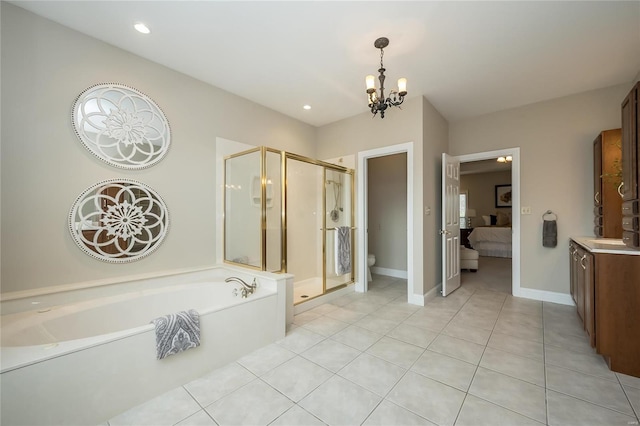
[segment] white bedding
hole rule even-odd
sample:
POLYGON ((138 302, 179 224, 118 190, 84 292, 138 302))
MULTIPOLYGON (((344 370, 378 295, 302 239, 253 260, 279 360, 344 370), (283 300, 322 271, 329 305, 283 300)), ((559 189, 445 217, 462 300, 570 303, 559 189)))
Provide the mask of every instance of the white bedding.
POLYGON ((480 227, 474 228, 468 238, 472 247, 479 252, 480 256, 503 257, 511 258, 512 254, 512 231, 511 227, 496 227, 480 227))

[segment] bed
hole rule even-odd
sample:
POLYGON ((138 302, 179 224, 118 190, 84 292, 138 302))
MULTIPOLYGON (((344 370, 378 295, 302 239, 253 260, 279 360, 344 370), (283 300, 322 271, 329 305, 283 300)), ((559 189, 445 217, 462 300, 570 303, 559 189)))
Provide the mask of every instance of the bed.
POLYGON ((477 227, 473 229, 468 238, 470 244, 474 249, 478 251, 480 256, 484 256, 510 258, 512 257, 512 228, 509 226, 489 226, 487 227, 477 227))

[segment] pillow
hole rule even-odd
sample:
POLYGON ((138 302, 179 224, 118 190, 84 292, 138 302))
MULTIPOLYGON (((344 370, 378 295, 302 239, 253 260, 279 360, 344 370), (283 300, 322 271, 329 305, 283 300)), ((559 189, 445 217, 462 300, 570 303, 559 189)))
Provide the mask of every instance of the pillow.
POLYGON ((486 226, 490 226, 491 224, 491 220, 490 216, 486 215, 483 215, 482 218, 484 221, 484 225, 486 226))
POLYGON ((495 215, 490 215, 490 225, 496 225, 497 223, 497 216, 495 215))
POLYGON ((499 226, 507 226, 511 225, 510 216, 506 213, 501 212, 497 212, 497 216, 496 225, 499 226))

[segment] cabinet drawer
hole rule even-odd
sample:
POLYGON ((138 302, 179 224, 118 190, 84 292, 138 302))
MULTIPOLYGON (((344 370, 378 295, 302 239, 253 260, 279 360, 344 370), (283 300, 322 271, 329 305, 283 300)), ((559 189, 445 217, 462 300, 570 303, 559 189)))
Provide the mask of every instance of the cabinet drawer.
POLYGON ((640 231, 640 217, 638 216, 624 216, 622 220, 622 222, 623 230, 628 231, 633 231, 637 232, 640 231))
POLYGON ((622 237, 624 244, 628 247, 640 248, 640 233, 638 232, 628 231, 624 231, 622 237))
POLYGON ((639 215, 640 213, 640 200, 635 199, 637 200, 631 200, 623 202, 622 207, 622 212, 623 216, 630 215, 639 215))

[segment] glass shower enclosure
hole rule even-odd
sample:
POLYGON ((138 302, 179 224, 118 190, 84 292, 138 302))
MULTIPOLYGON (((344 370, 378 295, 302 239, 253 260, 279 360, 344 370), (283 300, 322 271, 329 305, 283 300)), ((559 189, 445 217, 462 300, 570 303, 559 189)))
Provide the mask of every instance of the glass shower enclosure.
POLYGON ((225 157, 224 226, 224 262, 272 272, 287 272, 294 275, 294 303, 300 303, 343 287, 354 282, 354 248, 353 171, 340 166, 281 151, 262 147, 225 157))

